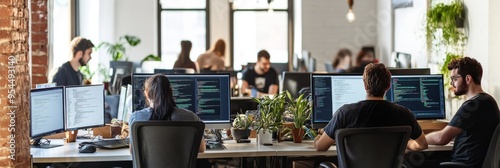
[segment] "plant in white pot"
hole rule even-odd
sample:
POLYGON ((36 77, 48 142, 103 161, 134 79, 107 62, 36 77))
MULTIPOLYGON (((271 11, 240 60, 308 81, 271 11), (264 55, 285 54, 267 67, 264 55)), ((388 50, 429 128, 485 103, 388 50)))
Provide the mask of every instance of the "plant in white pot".
POLYGON ((161 68, 161 63, 162 65, 161 59, 162 58, 158 56, 153 54, 148 54, 141 62, 141 68, 143 73, 153 73, 154 71, 154 69, 161 68))
POLYGON ((244 114, 238 114, 232 123, 231 134, 235 140, 246 139, 250 136, 250 128, 252 124, 252 120, 247 116, 244 114))
POLYGON ((293 120, 294 125, 292 131, 293 141, 296 143, 301 143, 305 133, 305 122, 310 119, 311 111, 311 102, 301 94, 297 99, 293 99, 289 92, 287 92, 287 97, 291 100, 288 109, 290 112, 294 121, 293 120))
POLYGON ((274 96, 273 98, 267 96, 261 99, 254 99, 259 105, 259 115, 258 119, 256 123, 258 136, 258 144, 267 144, 272 143, 272 133, 278 131, 283 124, 283 115, 285 104, 285 94, 282 93, 274 96))

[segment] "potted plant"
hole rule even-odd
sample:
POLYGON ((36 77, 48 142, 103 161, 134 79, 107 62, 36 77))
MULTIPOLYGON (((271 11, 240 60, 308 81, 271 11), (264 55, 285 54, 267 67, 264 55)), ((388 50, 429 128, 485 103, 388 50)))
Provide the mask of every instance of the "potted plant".
POLYGON ((141 62, 141 68, 143 73, 153 73, 155 68, 157 68, 161 67, 161 57, 158 56, 153 54, 148 54, 141 62))
POLYGON ((92 77, 94 76, 95 72, 91 72, 89 65, 85 65, 87 66, 81 66, 79 69, 82 74, 83 74, 83 85, 90 85, 91 83, 92 77))
POLYGON ((283 125, 283 114, 285 107, 285 93, 275 95, 273 98, 266 96, 262 99, 258 99, 254 98, 254 99, 259 105, 259 115, 256 123, 258 136, 258 143, 261 144, 272 143, 272 132, 278 132, 279 128, 283 125))
POLYGON ((305 98, 303 94, 300 95, 297 99, 293 99, 290 93, 287 90, 287 97, 291 100, 288 109, 292 116, 293 120, 293 127, 292 131, 293 141, 296 143, 301 143, 305 133, 305 122, 310 119, 311 111, 311 104, 309 100, 305 98))
POLYGON ((465 33, 458 28, 462 28, 465 17, 464 7, 462 2, 458 0, 454 0, 453 2, 449 4, 441 3, 437 4, 428 11, 426 15, 427 16, 426 29, 426 34, 428 41, 428 46, 431 47, 434 40, 436 40, 439 44, 452 45, 466 45, 464 44, 458 44, 466 40, 465 33), (439 31, 442 33, 437 33, 439 31))
POLYGON ((114 79, 117 73, 118 69, 121 69, 119 73, 123 75, 130 75, 132 72, 133 63, 128 61, 128 59, 126 55, 126 46, 133 47, 138 45, 141 41, 139 37, 128 35, 120 36, 118 42, 115 43, 105 42, 100 43, 97 47, 98 50, 102 47, 107 48, 107 52, 111 55, 112 61, 110 61, 110 67, 112 70, 110 83, 114 85, 114 79), (125 61, 121 61, 124 59, 125 57, 125 61))
POLYGON ((232 123, 231 134, 235 140, 245 139, 249 139, 248 138, 250 134, 250 128, 252 124, 252 120, 244 114, 238 114, 232 123))

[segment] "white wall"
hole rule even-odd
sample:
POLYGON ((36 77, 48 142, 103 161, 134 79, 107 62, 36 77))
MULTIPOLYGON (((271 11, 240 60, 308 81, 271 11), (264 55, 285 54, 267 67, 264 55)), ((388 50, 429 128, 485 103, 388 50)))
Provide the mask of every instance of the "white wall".
POLYGON ((139 1, 135 0, 116 0, 115 3, 115 30, 114 35, 116 41, 120 36, 127 35, 132 35, 137 36, 141 39, 141 43, 137 47, 127 48, 128 60, 133 62, 138 63, 146 56, 150 54, 157 54, 158 48, 157 44, 158 40, 157 33, 157 0, 143 0, 139 1))
MULTIPOLYGON (((490 32, 489 27, 489 18, 497 17, 499 16, 489 15, 488 1, 480 3, 476 1, 472 0, 466 0, 464 1, 467 11, 467 18, 466 29, 468 25, 469 38, 465 55, 475 58, 482 64, 483 68, 483 75, 482 84, 483 88, 487 91, 489 83, 488 78, 485 78, 489 76, 489 66, 488 64, 490 55, 489 54, 489 36, 488 38, 490 32)), ((492 32, 496 30, 491 30, 492 32)))
POLYGON ((500 51, 498 48, 500 45, 500 31, 500 21, 497 16, 500 16, 500 1, 496 0, 489 0, 488 10, 489 36, 488 42, 489 44, 488 53, 489 51, 488 61, 482 65, 488 64, 488 69, 484 70, 490 75, 483 75, 483 79, 488 78, 489 87, 487 88, 490 94, 496 98, 498 104, 500 102, 500 79, 498 73, 500 70, 500 66, 497 65, 500 63, 500 51))
MULTIPOLYGON (((302 49, 307 50, 311 52, 311 56, 317 59, 317 70, 325 70, 324 61, 331 62, 337 51, 341 48, 345 47, 351 49, 354 55, 357 55, 362 46, 375 46, 377 41, 377 1, 370 0, 364 1, 356 1, 353 8, 356 20, 350 24, 346 19, 346 15, 348 11, 348 6, 346 1, 318 0, 304 0, 302 3, 302 49)), ((376 54, 377 58, 381 55, 376 54)))
POLYGON ((393 18, 391 0, 377 0, 377 23, 378 21, 377 28, 377 45, 376 52, 380 59, 379 61, 384 63, 389 66, 392 66, 389 64, 390 59, 390 55, 393 50, 393 26, 392 21, 393 23, 393 18))

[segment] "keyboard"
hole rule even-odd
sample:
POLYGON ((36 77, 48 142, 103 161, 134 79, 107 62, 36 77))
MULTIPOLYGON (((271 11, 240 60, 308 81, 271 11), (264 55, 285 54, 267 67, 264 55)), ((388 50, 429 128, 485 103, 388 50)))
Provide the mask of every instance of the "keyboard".
POLYGON ((104 140, 89 142, 83 142, 80 144, 87 144, 92 145, 98 148, 105 149, 112 149, 125 148, 129 147, 130 142, 129 138, 124 138, 126 139, 114 139, 104 140))

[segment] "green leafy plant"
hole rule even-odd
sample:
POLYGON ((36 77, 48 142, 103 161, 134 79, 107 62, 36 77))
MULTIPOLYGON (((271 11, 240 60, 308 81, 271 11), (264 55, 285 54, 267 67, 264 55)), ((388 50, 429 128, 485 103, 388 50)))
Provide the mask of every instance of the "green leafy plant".
POLYGON ((145 61, 161 61, 161 57, 158 56, 153 54, 149 54, 151 55, 147 55, 141 62, 141 64, 145 61))
POLYGON ((285 109, 285 106, 286 96, 283 91, 283 93, 275 95, 273 98, 267 96, 261 99, 258 99, 254 98, 253 100, 257 102, 259 105, 259 113, 260 115, 258 120, 256 124, 257 128, 257 132, 258 131, 262 129, 266 130, 267 129, 270 131, 277 131, 283 124, 283 113, 285 109))
POLYGON ((234 129, 248 129, 250 128, 252 124, 252 120, 244 114, 238 114, 234 120, 232 124, 234 129))
POLYGON ((91 72, 89 65, 85 65, 87 66, 81 66, 79 69, 82 74, 83 74, 83 78, 86 80, 91 80, 95 73, 96 72, 91 72))
POLYGON ((311 104, 309 100, 305 98, 303 94, 300 95, 297 99, 293 99, 291 95, 288 91, 286 91, 287 97, 291 100, 289 105, 288 108, 292 115, 293 115, 294 123, 294 127, 297 128, 301 128, 305 127, 305 122, 310 119, 311 111, 311 104))
POLYGON ((109 72, 109 68, 104 65, 100 63, 99 62, 98 69, 99 74, 103 76, 104 77, 103 82, 109 82, 111 78, 109 72))
POLYGON ((463 32, 459 30, 459 28, 457 25, 457 21, 462 21, 465 19, 464 12, 464 7, 462 2, 458 0, 454 0, 452 3, 448 4, 440 3, 431 8, 427 13, 426 34, 429 48, 432 44, 432 41, 437 40, 439 44, 450 45, 455 45, 466 40, 467 38, 463 32), (441 34, 438 33, 440 30, 441 34))
POLYGON ((139 38, 135 36, 126 35, 120 37, 117 43, 112 44, 114 43, 104 42, 100 43, 97 47, 97 49, 100 49, 101 47, 105 47, 107 48, 107 52, 112 56, 112 60, 114 61, 118 61, 122 59, 125 55, 126 51, 126 44, 133 47, 133 46, 137 46, 141 41, 140 38, 139 38))

